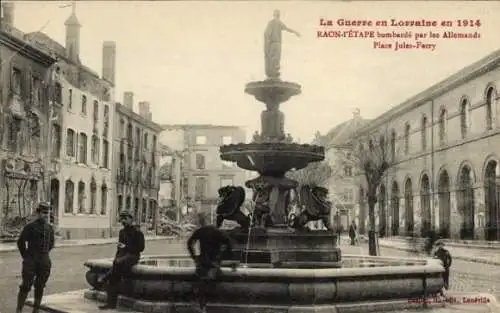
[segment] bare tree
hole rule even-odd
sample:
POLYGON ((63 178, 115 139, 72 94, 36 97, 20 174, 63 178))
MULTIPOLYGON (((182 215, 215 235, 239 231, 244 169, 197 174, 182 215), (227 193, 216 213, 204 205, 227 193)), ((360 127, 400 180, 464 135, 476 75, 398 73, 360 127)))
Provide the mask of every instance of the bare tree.
POLYGON ((377 134, 363 134, 350 140, 344 145, 336 147, 337 154, 345 156, 338 159, 353 165, 359 172, 353 174, 364 180, 368 205, 369 223, 369 255, 377 255, 377 242, 375 224, 375 206, 378 200, 377 191, 383 181, 387 171, 391 166, 393 162, 395 154, 395 143, 392 139, 387 141, 387 133, 377 134))
POLYGON ((327 184, 329 179, 334 175, 333 170, 329 164, 325 161, 320 162, 315 162, 308 164, 308 166, 302 169, 296 171, 288 172, 286 175, 288 178, 296 180, 300 185, 307 185, 320 186, 325 187, 327 184))

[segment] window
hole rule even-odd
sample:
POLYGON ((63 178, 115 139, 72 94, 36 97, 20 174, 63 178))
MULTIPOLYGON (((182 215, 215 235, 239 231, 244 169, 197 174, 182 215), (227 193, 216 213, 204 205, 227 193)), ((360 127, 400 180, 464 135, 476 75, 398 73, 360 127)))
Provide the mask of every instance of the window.
POLYGON ((60 84, 59 83, 55 83, 54 88, 54 100, 57 104, 62 105, 62 88, 60 84))
POLYGON ((195 186, 195 198, 196 200, 200 200, 204 199, 206 194, 207 188, 207 178, 205 177, 196 177, 195 186))
POLYGON ((86 95, 82 95, 81 102, 81 113, 83 114, 87 114, 87 99, 86 95))
POLYGON ((82 181, 80 181, 78 185, 78 213, 81 214, 85 213, 85 183, 82 181))
POLYGON ((99 117, 99 108, 98 101, 96 100, 94 100, 93 105, 93 115, 94 123, 96 123, 98 121, 99 117))
POLYGON ((486 97, 486 129, 489 130, 493 129, 493 116, 492 112, 493 108, 493 104, 495 95, 495 91, 493 87, 491 87, 487 90, 486 97))
POLYGON ((104 120, 103 135, 104 137, 108 137, 109 127, 109 106, 107 105, 105 105, 104 110, 104 120))
POLYGON ((395 159, 396 155, 396 138, 397 136, 395 131, 393 128, 391 135, 391 156, 393 160, 395 159))
POLYGON ((18 148, 18 141, 19 143, 18 137, 20 130, 21 125, 21 121, 17 119, 13 118, 10 118, 8 124, 8 150, 16 152, 18 148))
POLYGON ((206 136, 196 136, 196 144, 199 145, 205 145, 207 140, 206 136))
POLYGON ((74 190, 74 184, 71 180, 67 180, 65 183, 65 203, 64 212, 67 213, 73 213, 74 190))
POLYGON ((88 163, 87 162, 87 137, 85 133, 80 133, 78 143, 79 149, 78 162, 84 164, 88 163))
POLYGON ((122 119, 120 119, 120 134, 121 138, 125 138, 126 133, 125 132, 125 121, 122 119))
MULTIPOLYGON (((109 143, 107 140, 103 140, 103 152, 102 167, 104 168, 108 168, 109 166, 108 161, 109 163, 109 143)), ((122 154, 121 155, 122 157, 122 154)))
POLYGON ((90 186, 91 197, 90 201, 91 200, 89 213, 92 214, 96 214, 96 205, 97 191, 97 187, 94 178, 92 178, 90 186))
POLYGON ((99 139, 97 136, 93 135, 92 137, 91 150, 91 159, 94 164, 99 164, 99 139))
POLYGON ((132 139, 133 129, 132 124, 129 123, 127 127, 127 140, 128 138, 131 142, 133 138, 132 139))
POLYGON ((13 68, 12 72, 11 85, 12 92, 17 95, 21 95, 23 92, 23 86, 24 88, 22 81, 22 74, 21 70, 17 68, 13 68))
POLYGON ((344 201, 349 203, 353 202, 353 191, 350 189, 344 189, 344 201))
POLYGON ((52 157, 56 158, 60 157, 61 143, 61 135, 62 137, 61 131, 61 127, 57 124, 52 124, 52 146, 51 153, 52 157))
MULTIPOLYGON (((108 191, 107 186, 104 182, 101 188, 101 210, 100 214, 102 215, 106 215, 107 209, 107 193, 108 191)), ((121 203, 121 201, 118 203, 120 203, 119 206, 121 203)), ((119 199, 121 200, 121 198, 119 199)))
POLYGON ((445 108, 441 109, 439 116, 439 123, 438 121, 439 127, 439 139, 441 144, 443 144, 445 142, 446 132, 446 118, 447 112, 445 108))
POLYGON ((467 135, 468 127, 467 122, 468 124, 468 118, 467 114, 468 110, 468 103, 467 99, 463 99, 461 102, 460 107, 460 123, 461 133, 462 139, 465 139, 467 135))
POLYGON ((229 186, 233 186, 234 184, 233 177, 221 177, 220 182, 220 187, 229 186))
POLYGON ((410 151, 410 125, 407 123, 405 126, 404 140, 405 150, 405 154, 408 155, 410 151))
POLYGON ((224 145, 228 145, 232 143, 232 137, 230 136, 223 136, 222 139, 222 144, 224 145))
POLYGON ((348 177, 352 177, 353 175, 352 167, 350 166, 345 166, 344 169, 344 175, 348 177))
POLYGON ((153 135, 153 139, 152 148, 153 151, 156 151, 157 145, 157 139, 156 135, 153 135))
POLYGON ((32 76, 32 82, 31 99, 34 106, 40 106, 41 102, 41 84, 40 79, 36 76, 32 76))
POLYGON ((66 152, 67 156, 74 157, 75 155, 75 134, 74 130, 70 129, 67 129, 66 148, 66 152))
POLYGON ((425 116, 423 116, 422 120, 421 131, 422 149, 422 150, 426 150, 427 148, 427 117, 425 116))
POLYGON ((69 89, 68 92, 68 109, 72 109, 72 105, 73 93, 72 89, 69 89))
POLYGON ((232 168, 233 166, 233 162, 227 161, 222 161, 222 168, 229 169, 227 168, 232 168))
POLYGON ((200 170, 204 170, 205 168, 205 156, 201 154, 196 154, 196 169, 200 170))
POLYGON ((122 195, 118 195, 117 198, 117 216, 119 216, 119 214, 122 210, 123 195, 122 197, 122 195))

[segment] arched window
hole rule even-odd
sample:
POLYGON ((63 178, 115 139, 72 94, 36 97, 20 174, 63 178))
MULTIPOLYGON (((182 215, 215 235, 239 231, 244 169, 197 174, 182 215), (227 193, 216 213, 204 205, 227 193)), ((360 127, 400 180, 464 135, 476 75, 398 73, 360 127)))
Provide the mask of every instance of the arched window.
POLYGON ((71 180, 67 180, 65 183, 65 203, 64 212, 67 213, 73 213, 74 190, 74 184, 71 180))
MULTIPOLYGON (((100 214, 102 215, 106 215, 107 209, 107 195, 108 189, 106 184, 104 182, 101 188, 101 210, 100 214)), ((119 199, 121 200, 121 198, 119 199)), ((121 205, 121 201, 120 202, 121 205)))
POLYGON ((80 181, 78 185, 78 213, 81 214, 85 213, 85 183, 82 181, 80 181))
POLYGON ((468 129, 468 102, 466 98, 465 98, 461 101, 460 106, 460 123, 461 133, 462 139, 465 139, 467 135, 468 129))
POLYGON ((92 163, 93 163, 97 165, 99 164, 99 138, 95 135, 92 136, 91 151, 91 157, 92 163))
POLYGON ((90 209, 89 213, 92 214, 96 214, 96 206, 97 188, 96 183, 94 178, 92 178, 90 186, 91 198, 90 209))
POLYGON ((61 138, 62 136, 61 131, 61 127, 57 124, 52 124, 52 147, 51 151, 52 157, 58 158, 60 157, 61 145, 61 138))
POLYGON ((397 136, 395 131, 393 128, 391 135, 391 155, 392 159, 395 159, 396 155, 396 136, 397 136))
POLYGON ((495 91, 494 87, 489 87, 486 93, 486 126, 487 130, 489 130, 493 129, 493 104, 495 96, 495 91))
POLYGON ((446 123, 447 113, 446 109, 442 108, 440 112, 439 117, 438 128, 439 126, 439 139, 441 144, 443 144, 445 142, 446 134, 446 123))
POLYGON ((66 148, 66 152, 67 156, 74 157, 75 155, 75 131, 69 128, 67 129, 66 148))
POLYGON ((427 127, 428 125, 427 116, 424 115, 422 118, 421 132, 422 148, 424 151, 427 149, 427 127))
POLYGON ((410 124, 408 123, 407 122, 405 126, 404 139, 404 144, 405 154, 408 155, 410 151, 410 124))
POLYGON ((78 162, 84 164, 88 163, 87 162, 87 136, 84 132, 80 133, 78 142, 79 150, 79 158, 78 162))

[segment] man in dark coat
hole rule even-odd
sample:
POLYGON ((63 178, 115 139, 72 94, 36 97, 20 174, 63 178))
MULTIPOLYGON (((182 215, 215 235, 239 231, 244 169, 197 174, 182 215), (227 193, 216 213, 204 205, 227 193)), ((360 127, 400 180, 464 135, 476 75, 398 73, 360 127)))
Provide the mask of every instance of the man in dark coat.
POLYGON ((353 219, 349 229, 349 236, 351 241, 351 245, 355 245, 357 241, 356 239, 357 232, 357 228, 354 220, 353 219))
POLYGON ((120 213, 119 219, 123 226, 119 233, 119 240, 115 257, 112 269, 103 277, 99 278, 99 283, 108 282, 107 295, 107 304, 99 307, 100 310, 115 309, 117 305, 119 285, 123 277, 129 274, 133 266, 139 262, 141 252, 143 252, 145 248, 145 241, 143 233, 133 225, 133 217, 130 213, 125 211, 120 213))
MULTIPOLYGON (((188 251, 191 257, 195 261, 196 267, 196 275, 199 280, 198 299, 201 312, 205 312, 207 299, 209 293, 220 274, 220 270, 222 255, 224 252, 228 257, 232 252, 232 245, 228 236, 216 227, 211 225, 206 225, 205 219, 202 214, 198 214, 198 218, 200 226, 190 237, 187 242, 188 251), (199 241, 200 251, 200 255, 196 257, 194 246, 197 241, 199 241)), ((236 270, 235 263, 232 270, 236 270)))
MULTIPOLYGON (((444 289, 447 290, 449 289, 449 281, 450 269, 452 262, 452 258, 450 252, 443 246, 445 245, 443 241, 439 239, 436 243, 436 250, 434 253, 434 257, 440 259, 442 263, 445 270, 443 274, 444 285, 444 289)), ((443 295, 443 292, 440 293, 443 295)))
POLYGON ((24 227, 17 242, 18 249, 22 257, 22 283, 19 289, 16 313, 21 313, 28 294, 34 285, 34 298, 33 313, 39 312, 45 286, 50 276, 52 263, 49 254, 54 246, 55 237, 53 228, 48 222, 50 211, 50 204, 46 202, 41 202, 36 209, 36 219, 24 227))

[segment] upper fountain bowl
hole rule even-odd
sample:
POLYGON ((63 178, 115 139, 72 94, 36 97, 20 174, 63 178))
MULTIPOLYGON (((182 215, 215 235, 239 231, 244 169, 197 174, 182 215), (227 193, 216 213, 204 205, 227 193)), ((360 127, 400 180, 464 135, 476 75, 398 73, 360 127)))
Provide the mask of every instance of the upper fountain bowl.
POLYGON ((247 170, 259 172, 261 175, 278 176, 284 175, 288 171, 295 168, 297 170, 306 167, 309 163, 323 161, 325 157, 324 147, 314 145, 290 143, 276 143, 267 143, 233 144, 220 147, 221 160, 236 162, 239 167, 247 170))
POLYGON ((288 100, 293 96, 297 95, 301 93, 301 86, 295 83, 282 81, 278 79, 267 79, 267 80, 248 83, 245 88, 245 92, 249 94, 254 96, 256 100, 267 104, 272 103, 277 104, 282 103, 288 100))

